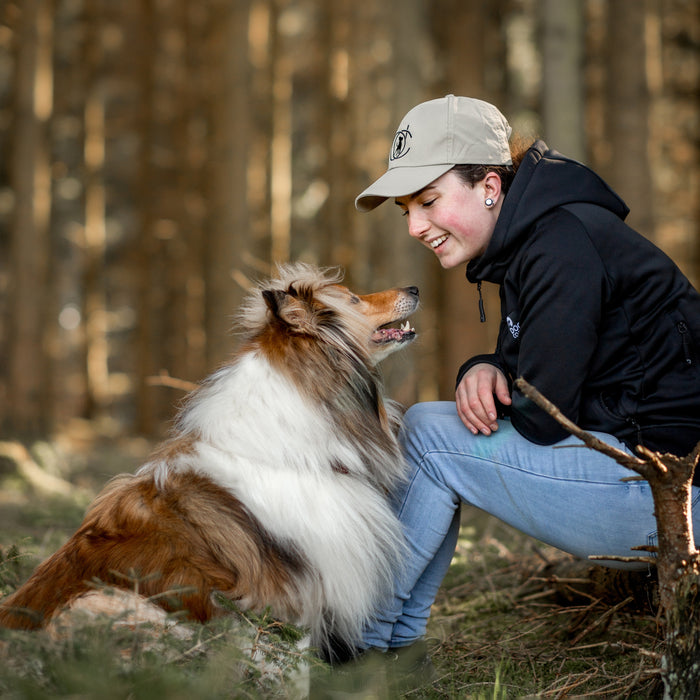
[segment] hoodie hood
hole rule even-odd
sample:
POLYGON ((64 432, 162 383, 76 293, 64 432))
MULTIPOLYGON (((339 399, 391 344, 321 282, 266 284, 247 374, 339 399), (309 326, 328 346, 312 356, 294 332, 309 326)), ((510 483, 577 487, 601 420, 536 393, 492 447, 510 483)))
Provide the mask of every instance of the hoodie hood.
POLYGON ((625 203, 599 176, 583 164, 568 158, 553 150, 549 150, 544 142, 536 141, 527 152, 518 168, 512 184, 506 196, 490 242, 484 254, 467 265, 467 277, 470 282, 487 281, 500 284, 513 257, 536 221, 553 209, 572 203, 588 203, 605 208, 623 220, 630 211, 625 203))

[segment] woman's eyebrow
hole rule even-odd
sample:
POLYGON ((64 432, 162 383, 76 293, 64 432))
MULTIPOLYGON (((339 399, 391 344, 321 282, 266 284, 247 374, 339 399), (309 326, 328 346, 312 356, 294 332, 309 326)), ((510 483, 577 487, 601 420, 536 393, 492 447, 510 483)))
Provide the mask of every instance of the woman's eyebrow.
MULTIPOLYGON (((428 185, 423 188, 412 194, 407 198, 411 201, 417 198, 426 191, 431 189, 433 185, 428 185)), ((394 202, 397 206, 402 206, 402 203, 395 199, 394 202)))

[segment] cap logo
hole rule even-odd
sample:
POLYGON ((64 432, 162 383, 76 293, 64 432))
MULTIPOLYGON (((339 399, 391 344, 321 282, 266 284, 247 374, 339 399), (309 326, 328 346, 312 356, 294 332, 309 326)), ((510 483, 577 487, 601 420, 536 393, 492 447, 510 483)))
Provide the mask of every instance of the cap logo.
POLYGON ((398 159, 406 155, 410 150, 410 142, 412 138, 412 135, 408 128, 397 131, 392 146, 390 157, 390 161, 398 159))

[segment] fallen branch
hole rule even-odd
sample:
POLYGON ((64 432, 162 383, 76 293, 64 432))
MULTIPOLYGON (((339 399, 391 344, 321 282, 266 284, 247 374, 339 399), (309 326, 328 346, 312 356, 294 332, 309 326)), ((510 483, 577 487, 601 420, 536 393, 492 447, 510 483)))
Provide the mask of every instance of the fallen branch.
POLYGON ((78 490, 69 482, 48 472, 37 463, 24 445, 15 441, 2 441, 0 445, 0 457, 9 460, 14 464, 18 474, 36 490, 48 495, 73 496, 78 490))
POLYGON ((173 377, 165 370, 161 370, 160 374, 146 377, 145 382, 150 386, 161 386, 178 389, 184 391, 189 392, 197 389, 199 385, 196 383, 174 377, 173 377))

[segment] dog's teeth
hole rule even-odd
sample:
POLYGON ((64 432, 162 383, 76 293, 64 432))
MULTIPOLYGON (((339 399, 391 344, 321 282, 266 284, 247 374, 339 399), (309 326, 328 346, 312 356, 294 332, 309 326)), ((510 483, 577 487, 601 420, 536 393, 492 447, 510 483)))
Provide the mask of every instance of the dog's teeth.
POLYGON ((410 325, 408 321, 406 321, 402 328, 403 331, 410 331, 410 325))

